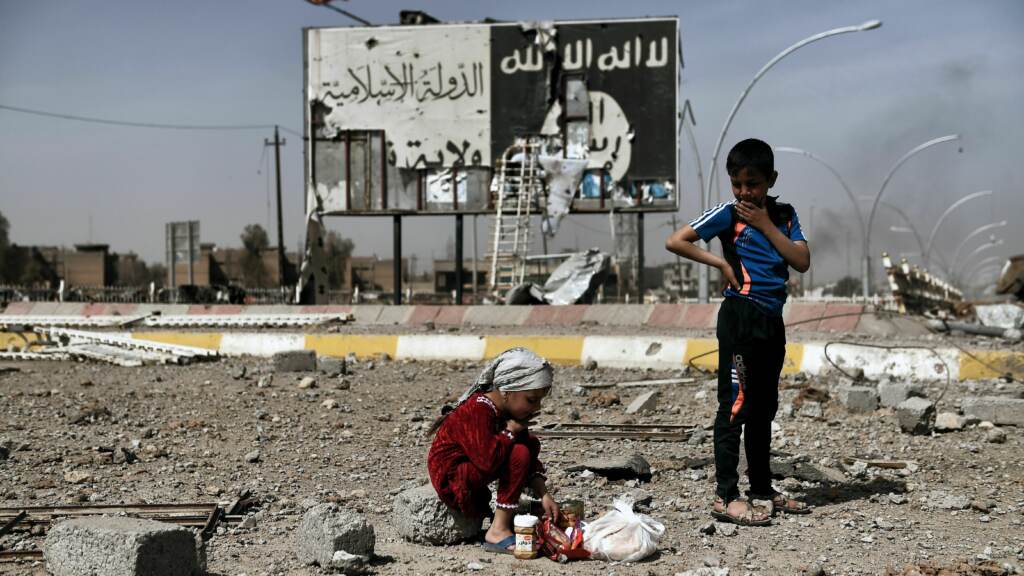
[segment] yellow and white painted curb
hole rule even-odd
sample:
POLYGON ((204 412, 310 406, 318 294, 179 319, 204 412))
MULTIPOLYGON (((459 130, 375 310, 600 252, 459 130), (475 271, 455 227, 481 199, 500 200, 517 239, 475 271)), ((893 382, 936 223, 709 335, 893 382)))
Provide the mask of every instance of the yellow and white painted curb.
MULTIPOLYGON (((229 356, 246 355, 268 357, 283 350, 314 349, 318 355, 372 357, 383 353, 394 359, 479 361, 494 357, 506 349, 518 346, 527 347, 556 364, 578 365, 592 359, 602 367, 671 369, 690 364, 712 370, 718 366, 717 341, 713 339, 646 336, 507 335, 357 335, 335 334, 152 331, 121 334, 137 339, 212 349, 229 356)), ((888 349, 848 344, 827 344, 823 342, 788 343, 783 373, 820 374, 830 368, 832 362, 849 369, 861 368, 867 377, 915 378, 921 380, 969 379, 990 378, 1009 373, 1020 375, 1024 369, 1024 353, 1005 350, 964 352, 956 348, 902 348, 888 349)), ((0 349, 25 344, 20 335, 0 333, 0 349)))
MULTIPOLYGON (((311 349, 320 355, 370 357, 383 353, 397 360, 458 360, 479 361, 493 357, 512 346, 528 347, 557 365, 577 365, 593 359, 601 367, 670 369, 679 368, 691 362, 700 368, 713 369, 717 367, 717 341, 713 339, 646 336, 504 335, 384 335, 225 333, 148 332, 130 334, 134 338, 215 349, 226 355, 249 355, 265 357, 284 350, 311 349)), ((821 342, 788 343, 783 373, 820 374, 832 366, 829 360, 845 368, 861 368, 867 377, 917 378, 921 380, 970 379, 988 378, 1024 371, 1024 353, 1011 351, 979 351, 966 353, 956 348, 916 349, 886 349, 846 344, 828 344, 821 342)))

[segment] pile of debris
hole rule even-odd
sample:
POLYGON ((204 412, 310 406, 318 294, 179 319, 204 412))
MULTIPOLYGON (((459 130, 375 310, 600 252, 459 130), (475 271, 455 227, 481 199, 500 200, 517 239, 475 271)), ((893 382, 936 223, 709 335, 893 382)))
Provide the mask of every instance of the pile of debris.
POLYGON ((11 330, 23 338, 25 343, 20 351, 10 350, 0 353, 0 359, 21 360, 58 360, 81 359, 95 360, 121 366, 133 367, 149 364, 190 364, 196 361, 216 358, 219 354, 216 350, 135 339, 128 335, 54 327, 36 327, 30 332, 11 330), (37 339, 29 339, 27 334, 38 334, 37 339))

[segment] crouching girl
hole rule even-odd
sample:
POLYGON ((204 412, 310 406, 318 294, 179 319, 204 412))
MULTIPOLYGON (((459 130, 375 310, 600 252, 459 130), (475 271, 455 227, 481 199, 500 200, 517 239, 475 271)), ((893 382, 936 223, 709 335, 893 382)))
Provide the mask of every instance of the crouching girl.
POLYGON ((428 471, 434 488, 444 503, 468 517, 483 518, 490 514, 490 483, 497 481, 496 510, 482 546, 490 552, 511 553, 514 546, 513 518, 523 489, 529 487, 535 496, 540 498, 545 513, 553 519, 558 518, 558 506, 547 491, 543 467, 539 460, 540 442, 528 430, 529 420, 539 413, 542 400, 549 394, 553 378, 552 367, 547 361, 525 348, 514 348, 504 352, 489 363, 474 383, 463 393, 454 406, 444 406, 441 417, 430 428, 435 436, 428 454, 428 471))

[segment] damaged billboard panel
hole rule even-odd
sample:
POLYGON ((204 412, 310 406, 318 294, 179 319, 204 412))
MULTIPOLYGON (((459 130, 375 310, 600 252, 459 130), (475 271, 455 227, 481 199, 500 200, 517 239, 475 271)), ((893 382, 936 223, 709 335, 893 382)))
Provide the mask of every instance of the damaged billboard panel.
MULTIPOLYGON (((569 190, 572 213, 617 210, 671 211, 678 207, 678 172, 677 111, 679 70, 678 19, 668 18, 540 23, 497 23, 359 28, 321 28, 305 30, 307 211, 325 214, 446 213, 492 213, 496 205, 494 176, 510 148, 525 139, 543 140, 542 156, 574 160, 573 178, 545 178, 559 181, 557 207, 562 210, 569 190)), ((536 208, 545 209, 549 198, 540 194, 536 208)))

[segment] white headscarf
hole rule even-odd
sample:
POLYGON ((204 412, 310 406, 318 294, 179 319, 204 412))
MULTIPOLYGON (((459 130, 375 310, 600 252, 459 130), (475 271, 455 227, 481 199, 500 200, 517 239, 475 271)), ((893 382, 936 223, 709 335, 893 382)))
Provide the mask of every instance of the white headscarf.
POLYGON ((462 394, 452 409, 456 408, 468 399, 474 393, 491 391, 495 389, 504 392, 522 391, 549 388, 553 381, 553 370, 551 364, 527 348, 518 347, 507 350, 493 359, 484 369, 473 384, 462 394))

